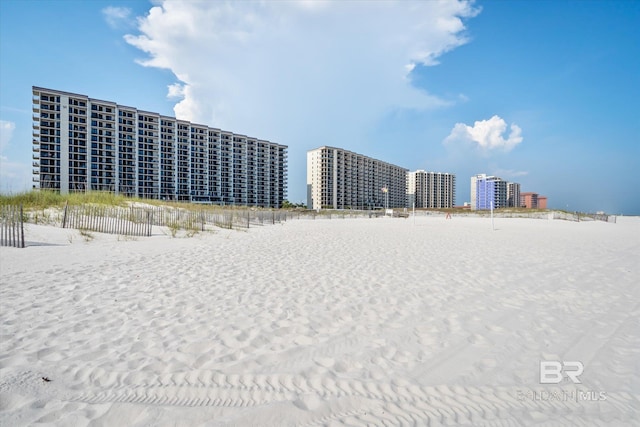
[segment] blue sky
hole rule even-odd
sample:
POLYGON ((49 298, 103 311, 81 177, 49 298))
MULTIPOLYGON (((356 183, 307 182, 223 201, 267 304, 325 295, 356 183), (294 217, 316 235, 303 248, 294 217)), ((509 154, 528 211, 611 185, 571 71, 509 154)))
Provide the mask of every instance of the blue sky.
POLYGON ((60 1, 1 0, 0 9, 0 190, 5 193, 23 190, 31 186, 31 85, 43 86, 133 106, 289 145, 289 201, 300 202, 306 198, 306 151, 324 145, 337 146, 408 168, 455 173, 457 178, 456 203, 469 201, 469 176, 482 172, 521 183, 523 190, 546 195, 552 208, 640 215, 640 1, 615 1, 337 2, 315 1, 292 2, 60 1))

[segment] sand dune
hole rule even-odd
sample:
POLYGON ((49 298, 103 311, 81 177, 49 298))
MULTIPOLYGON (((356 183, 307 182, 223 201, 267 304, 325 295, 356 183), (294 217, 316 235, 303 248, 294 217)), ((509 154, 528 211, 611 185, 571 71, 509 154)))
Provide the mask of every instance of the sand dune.
POLYGON ((619 218, 617 223, 498 219, 495 232, 487 218, 420 217, 413 219, 298 220, 242 231, 221 230, 188 238, 172 238, 158 229, 153 237, 132 239, 31 225, 26 230, 27 249, 0 248, 0 425, 257 425, 261 426, 304 425, 637 425, 640 414, 640 290, 638 286, 640 251, 640 218, 619 218), (583 362, 581 383, 540 384, 540 360, 583 362))

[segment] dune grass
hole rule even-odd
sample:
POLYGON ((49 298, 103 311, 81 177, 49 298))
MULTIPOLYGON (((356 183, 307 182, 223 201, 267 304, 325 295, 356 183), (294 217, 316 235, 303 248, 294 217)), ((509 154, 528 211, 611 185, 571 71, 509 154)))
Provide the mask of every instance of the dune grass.
POLYGON ((42 189, 7 195, 0 195, 0 206, 9 205, 18 205, 22 204, 25 210, 42 209, 53 207, 63 208, 66 204, 73 205, 92 204, 108 206, 125 206, 129 203, 137 202, 156 206, 177 207, 187 209, 197 208, 201 209, 208 205, 201 205, 184 202, 166 201, 151 199, 144 199, 133 197, 126 197, 122 195, 117 195, 111 192, 99 191, 81 192, 71 193, 63 195, 56 191, 46 190, 42 189))
MULTIPOLYGON (((244 210, 249 207, 241 206, 191 203, 183 201, 172 201, 152 199, 146 199, 134 197, 126 197, 122 195, 117 195, 111 192, 97 191, 71 193, 63 195, 56 191, 41 189, 39 190, 34 190, 8 195, 0 194, 0 206, 13 205, 22 205, 26 211, 50 208, 63 208, 65 204, 74 205, 93 204, 109 206, 125 206, 130 203, 143 203, 149 205, 202 211, 233 210, 244 210)), ((255 207, 251 207, 251 209, 263 209, 270 210, 269 208, 255 207)))
POLYGON ((94 191, 85 193, 72 193, 65 195, 60 194, 56 191, 40 190, 32 190, 26 192, 7 195, 0 195, 0 206, 9 205, 22 205, 25 210, 38 209, 42 209, 50 207, 63 207, 67 202, 70 204, 84 204, 88 203, 104 205, 119 206, 125 205, 127 201, 131 201, 135 200, 111 193, 94 191))

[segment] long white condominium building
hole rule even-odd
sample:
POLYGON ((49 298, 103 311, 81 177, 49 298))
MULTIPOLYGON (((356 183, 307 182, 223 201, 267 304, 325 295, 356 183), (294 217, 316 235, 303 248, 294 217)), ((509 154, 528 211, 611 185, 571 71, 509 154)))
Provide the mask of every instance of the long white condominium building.
POLYGON ((274 143, 117 104, 113 102, 93 99, 83 95, 42 88, 33 86, 33 174, 34 188, 58 190, 62 193, 97 190, 144 198, 268 207, 280 207, 286 195, 287 183, 287 147, 274 143))
POLYGON ((415 202, 415 208, 452 208, 455 203, 455 175, 449 173, 427 172, 423 170, 412 171, 407 173, 407 206, 411 208, 415 202))
POLYGON ((339 148, 324 146, 307 152, 307 206, 311 209, 366 209, 387 207, 394 208, 406 206, 406 177, 407 169, 339 148))

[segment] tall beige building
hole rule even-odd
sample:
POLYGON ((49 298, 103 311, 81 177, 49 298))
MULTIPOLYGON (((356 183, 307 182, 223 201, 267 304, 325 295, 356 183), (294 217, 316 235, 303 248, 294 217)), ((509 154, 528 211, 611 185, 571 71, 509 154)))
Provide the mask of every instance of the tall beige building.
POLYGON ((450 173, 428 172, 421 170, 410 172, 407 173, 407 207, 413 207, 414 202, 416 208, 452 208, 455 203, 455 175, 450 173))
POLYGON ((267 207, 280 207, 286 195, 287 179, 287 147, 282 145, 122 105, 109 101, 96 100, 83 95, 33 86, 33 179, 35 188, 56 190, 62 193, 97 190, 145 198, 267 207))
POLYGON ((307 206, 311 209, 348 209, 397 208, 406 206, 406 177, 407 169, 362 155, 339 148, 324 146, 307 152, 307 206))

